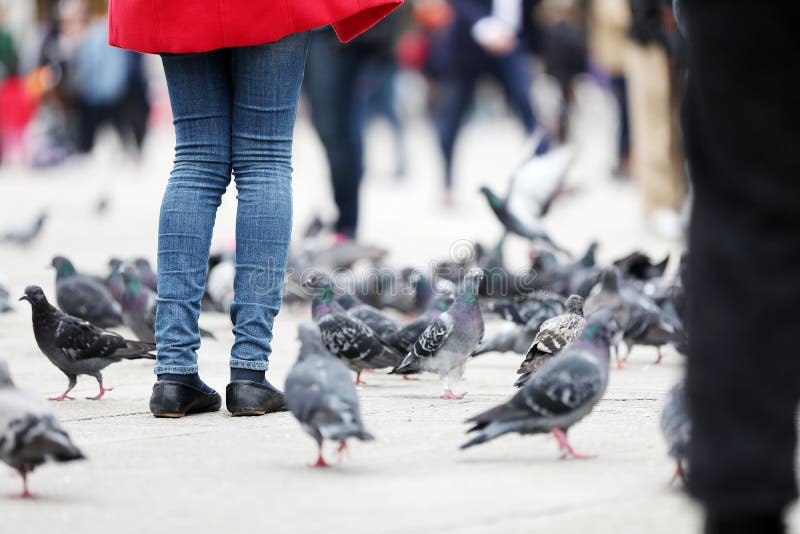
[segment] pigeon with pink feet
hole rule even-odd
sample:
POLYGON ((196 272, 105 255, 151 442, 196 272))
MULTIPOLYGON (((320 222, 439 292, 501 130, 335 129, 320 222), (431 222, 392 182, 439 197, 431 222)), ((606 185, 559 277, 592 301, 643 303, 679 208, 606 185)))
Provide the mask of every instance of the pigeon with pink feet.
POLYGON ((552 433, 557 440, 564 457, 582 459, 592 457, 576 452, 567 440, 567 430, 589 414, 604 395, 608 384, 610 355, 609 346, 611 338, 617 327, 610 310, 602 310, 589 317, 580 338, 562 351, 558 357, 549 360, 541 366, 509 401, 471 418, 467 422, 475 424, 468 432, 480 432, 474 438, 462 445, 462 449, 483 443, 511 432, 522 434, 552 433))
POLYGON ((65 431, 50 412, 48 406, 38 395, 18 388, 14 385, 5 362, 0 361, 0 459, 18 472, 23 480, 22 498, 31 497, 27 477, 35 468, 47 462, 67 462, 84 458, 80 450, 74 445, 65 431))
POLYGON ((467 273, 451 307, 432 320, 416 341, 412 349, 399 365, 390 373, 406 375, 423 372, 437 373, 442 383, 444 390, 443 399, 461 399, 465 394, 455 394, 451 388, 451 381, 461 379, 465 365, 482 340, 484 333, 484 323, 478 300, 479 285, 484 275, 482 268, 474 268, 467 273))

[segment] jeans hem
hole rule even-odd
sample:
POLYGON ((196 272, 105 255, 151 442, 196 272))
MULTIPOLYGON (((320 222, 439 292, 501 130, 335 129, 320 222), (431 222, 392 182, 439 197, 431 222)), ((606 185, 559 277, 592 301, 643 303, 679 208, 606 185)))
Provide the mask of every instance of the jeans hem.
POLYGON ((198 365, 185 366, 167 365, 156 365, 154 369, 154 374, 180 374, 182 375, 197 374, 199 369, 198 365))
POLYGON ((264 371, 268 370, 269 366, 269 361, 253 361, 245 360, 231 359, 230 363, 230 367, 233 368, 245 369, 249 370, 264 371))

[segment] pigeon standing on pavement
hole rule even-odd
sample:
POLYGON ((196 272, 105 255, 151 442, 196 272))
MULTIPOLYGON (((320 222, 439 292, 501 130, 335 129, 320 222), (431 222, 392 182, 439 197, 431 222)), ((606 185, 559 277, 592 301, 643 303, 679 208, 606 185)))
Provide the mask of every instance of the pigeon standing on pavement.
POLYGON ((520 376, 514 385, 520 387, 527 382, 531 375, 547 361, 553 357, 579 337, 585 325, 583 310, 584 299, 577 295, 571 295, 567 300, 567 310, 564 314, 551 318, 544 322, 534 338, 525 358, 517 372, 520 376))
POLYGON ((100 400, 110 388, 104 388, 101 370, 111 364, 126 359, 156 359, 151 353, 156 348, 154 344, 127 340, 115 333, 101 329, 87 321, 66 314, 52 306, 48 301, 41 288, 37 286, 28 286, 25 290, 25 295, 19 300, 26 300, 31 304, 33 329, 37 344, 50 361, 66 375, 69 381, 68 389, 59 396, 49 399, 60 401, 66 399, 73 400, 67 395, 75 386, 79 375, 91 375, 99 382, 99 394, 89 400, 100 400))
POLYGON ((114 299, 119 302, 124 290, 124 282, 122 278, 122 273, 123 261, 118 258, 111 258, 108 263, 110 271, 108 275, 104 280, 104 284, 114 299))
POLYGON ((450 381, 461 378, 466 362, 478 346, 484 335, 484 323, 478 300, 478 295, 484 274, 481 268, 473 268, 467 273, 451 307, 431 322, 415 343, 413 348, 403 360, 391 373, 400 374, 411 374, 426 371, 438 374, 443 386, 445 399, 461 399, 465 394, 457 395, 452 392, 450 381))
POLYGON ((404 354, 408 354, 413 349, 413 345, 431 322, 450 308, 453 302, 453 297, 449 294, 442 294, 434 297, 430 304, 430 308, 413 320, 406 324, 390 337, 388 344, 404 354))
POLYGON ((56 298, 58 305, 65 313, 104 327, 117 326, 122 324, 121 308, 104 284, 89 276, 77 272, 71 261, 61 256, 55 256, 52 261, 52 265, 56 270, 56 298))
POLYGON ((304 323, 298 327, 301 346, 298 359, 287 376, 285 388, 285 400, 287 407, 308 434, 318 443, 318 457, 313 467, 327 467, 322 451, 323 440, 339 442, 339 453, 347 449, 347 438, 356 438, 363 441, 375 439, 366 431, 362 423, 357 392, 346 366, 327 351, 322 344, 319 331, 314 324, 304 323))
POLYGON ((688 461, 689 445, 691 434, 691 423, 688 413, 688 404, 686 396, 686 385, 682 379, 668 392, 661 416, 660 423, 660 429, 668 447, 668 454, 676 463, 676 469, 673 479, 678 478, 685 482, 688 469, 688 461))
POLYGON ((385 343, 393 337, 398 331, 399 327, 393 319, 373 306, 360 302, 358 298, 350 294, 343 294, 335 297, 335 300, 346 312, 350 316, 361 321, 377 334, 381 341, 385 343))
POLYGON ((71 439, 52 414, 46 404, 35 394, 17 388, 12 381, 7 364, 0 360, 0 459, 18 472, 23 480, 23 498, 32 497, 28 485, 28 474, 41 465, 49 461, 62 463, 85 458, 80 450, 72 443, 71 439))
POLYGON ((48 217, 47 210, 42 210, 31 219, 22 222, 16 226, 5 230, 0 235, 0 243, 6 242, 22 246, 30 245, 40 234, 48 217))
POLYGON ((609 374, 609 343, 615 326, 611 312, 604 310, 589 317, 580 338, 557 356, 546 362, 509 401, 471 418, 467 422, 475 424, 468 432, 479 431, 478 435, 461 446, 462 449, 483 443, 510 432, 529 434, 552 432, 565 456, 581 459, 590 457, 575 452, 567 440, 568 429, 589 414, 603 396, 607 387, 609 374))
POLYGON ((312 302, 312 317, 319 328, 323 344, 335 356, 340 359, 351 369, 356 372, 356 384, 362 384, 361 374, 364 369, 377 369, 396 366, 402 358, 402 354, 383 343, 378 335, 363 322, 348 315, 336 301, 328 277, 319 273, 313 273, 304 281, 304 287, 316 293, 312 302))
POLYGON ((11 303, 10 288, 8 281, 2 273, 0 273, 0 313, 4 313, 8 312, 13 311, 13 307, 11 303))

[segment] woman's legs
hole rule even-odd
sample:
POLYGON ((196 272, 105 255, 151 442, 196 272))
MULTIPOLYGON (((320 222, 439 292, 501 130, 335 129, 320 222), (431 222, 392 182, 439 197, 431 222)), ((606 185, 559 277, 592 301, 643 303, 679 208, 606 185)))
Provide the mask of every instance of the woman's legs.
POLYGON ((231 109, 230 50, 220 50, 208 53, 164 56, 163 60, 173 113, 176 137, 175 161, 161 206, 158 247, 158 305, 156 321, 156 336, 158 356, 155 374, 190 375, 198 371, 196 350, 201 346, 197 321, 206 278, 207 262, 217 208, 230 180, 231 164, 231 109))
POLYGON ((231 357, 232 379, 254 379, 254 374, 234 372, 241 369, 262 373, 268 368, 273 321, 279 310, 292 224, 291 158, 294 123, 307 50, 308 33, 290 35, 278 42, 257 46, 231 49, 231 69, 233 81, 232 144, 232 163, 238 195, 236 234, 236 256, 235 297, 230 309, 236 338, 231 357))

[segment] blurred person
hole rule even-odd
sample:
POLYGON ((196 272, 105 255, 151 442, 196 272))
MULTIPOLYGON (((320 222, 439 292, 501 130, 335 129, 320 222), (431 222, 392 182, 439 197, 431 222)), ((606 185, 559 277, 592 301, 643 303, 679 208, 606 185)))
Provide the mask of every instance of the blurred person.
POLYGON ((200 343, 198 323, 216 211, 233 174, 238 193, 234 293, 230 311, 235 339, 230 355, 231 380, 226 390, 227 408, 233 415, 256 415, 285 410, 282 393, 266 380, 274 319, 279 310, 292 223, 291 165, 293 130, 311 28, 332 24, 342 41, 354 38, 399 5, 400 0, 361 0, 358 4, 343 0, 319 0, 313 9, 304 3, 237 3, 238 9, 221 13, 218 0, 173 0, 155 3, 111 0, 109 16, 110 44, 142 52, 161 53, 174 120, 176 138, 175 161, 162 201, 158 242, 158 305, 156 321, 157 363, 154 371, 158 377, 151 396, 150 410, 157 417, 181 417, 187 414, 220 410, 221 396, 198 377, 197 353, 200 343), (200 17, 201 12, 220 15, 200 17))
MULTIPOLYGON (((440 108, 435 119, 445 163, 445 204, 452 204, 454 146, 464 117, 472 102, 477 81, 484 75, 491 75, 500 83, 513 110, 522 123, 525 133, 533 137, 537 124, 530 96, 532 73, 523 42, 527 33, 533 31, 532 9, 538 0, 450 0, 454 11, 453 21, 443 32, 438 43, 439 50, 432 50, 431 67, 441 80, 440 108)), ((536 154, 544 153, 550 147, 547 133, 537 132, 539 138, 534 149, 536 154)))
MULTIPOLYGON (((396 67, 394 52, 397 29, 397 13, 386 18, 368 33, 346 44, 341 44, 332 30, 326 28, 312 32, 304 88, 310 102, 312 122, 325 149, 328 160, 335 203, 339 212, 334 227, 334 243, 355 239, 358 227, 361 183, 364 172, 364 145, 363 136, 370 97, 382 99, 383 109, 391 123, 394 119, 399 129, 399 123, 394 106, 393 84, 396 67)), ((398 157, 402 159, 402 145, 398 145, 398 157)))
POLYGON ((631 126, 632 160, 631 169, 633 177, 639 182, 643 192, 645 216, 651 229, 659 236, 670 239, 677 239, 683 236, 682 222, 679 213, 686 196, 686 182, 678 114, 682 77, 676 71, 670 43, 670 34, 675 32, 671 17, 671 0, 631 0, 631 37, 626 56, 626 74, 631 126))
POLYGON ((689 73, 684 109, 686 147, 694 193, 689 242, 688 298, 690 331, 687 383, 692 432, 689 454, 689 491, 705 506, 705 534, 779 534, 786 531, 782 515, 797 496, 797 409, 800 398, 800 360, 797 353, 797 325, 800 320, 800 182, 797 178, 797 148, 800 138, 797 121, 800 105, 792 73, 799 72, 796 31, 800 8, 795 2, 681 0, 677 14, 687 36, 689 73))
POLYGON ((70 59, 67 66, 67 81, 73 98, 78 121, 76 144, 80 153, 89 153, 94 146, 98 130, 105 124, 112 124, 124 147, 130 148, 134 158, 139 159, 146 131, 149 102, 146 83, 142 69, 142 62, 139 54, 108 46, 108 27, 105 21, 91 21, 88 6, 83 0, 70 0, 64 4, 61 13, 62 41, 66 41, 67 54, 70 59))
POLYGON ((599 78, 606 80, 617 103, 618 127, 618 148, 615 174, 621 177, 627 176, 630 170, 630 133, 627 90, 625 75, 625 58, 628 45, 631 20, 630 0, 590 0, 588 7, 588 35, 590 67, 599 78))

